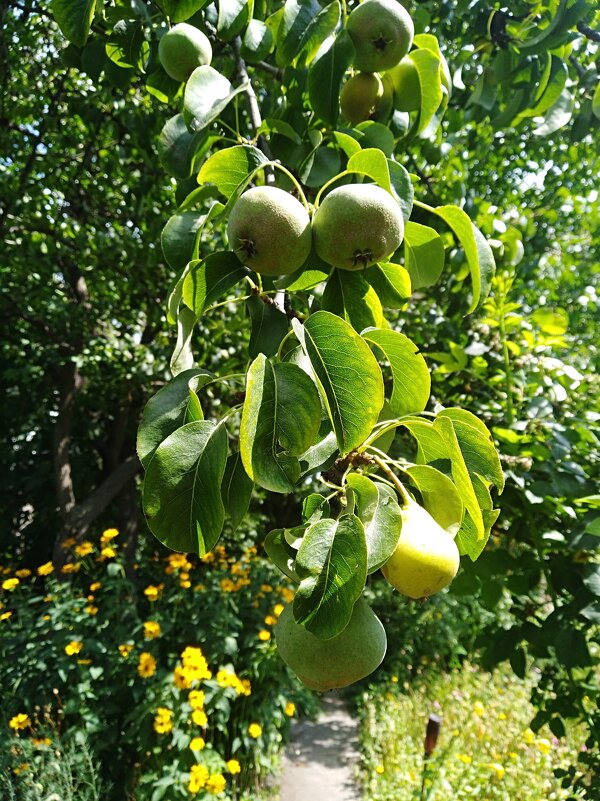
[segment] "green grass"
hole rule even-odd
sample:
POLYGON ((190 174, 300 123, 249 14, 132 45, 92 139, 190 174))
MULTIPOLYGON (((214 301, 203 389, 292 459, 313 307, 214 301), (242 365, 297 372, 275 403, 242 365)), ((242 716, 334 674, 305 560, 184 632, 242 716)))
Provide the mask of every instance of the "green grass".
POLYGON ((390 683, 372 688, 362 696, 361 746, 363 757, 360 776, 365 798, 371 801, 472 801, 557 801, 571 797, 553 774, 553 770, 575 764, 585 736, 575 728, 559 741, 546 729, 534 734, 528 726, 535 712, 529 701, 531 681, 520 681, 512 675, 499 671, 490 676, 466 665, 461 671, 417 680, 419 684, 400 686, 392 675, 390 683), (442 720, 437 746, 427 763, 427 771, 422 795, 424 736, 429 714, 437 714, 442 720))

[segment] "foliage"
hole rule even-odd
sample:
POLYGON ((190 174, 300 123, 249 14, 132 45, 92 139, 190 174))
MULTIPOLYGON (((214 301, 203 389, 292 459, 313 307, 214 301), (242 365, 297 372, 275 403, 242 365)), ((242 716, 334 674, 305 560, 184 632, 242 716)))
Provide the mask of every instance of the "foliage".
POLYGON ((239 793, 273 768, 291 717, 297 709, 312 712, 314 702, 291 678, 276 654, 271 635, 273 625, 292 595, 290 587, 279 584, 268 562, 257 556, 253 546, 219 547, 202 561, 174 553, 164 559, 143 553, 136 569, 136 586, 125 577, 123 555, 116 529, 108 529, 97 539, 71 544, 63 574, 73 577, 68 583, 54 575, 51 562, 39 566, 35 574, 16 566, 3 568, 0 630, 1 678, 6 700, 2 713, 2 726, 13 735, 13 748, 5 752, 4 773, 10 775, 17 795, 38 781, 55 789, 61 786, 53 771, 85 783, 87 775, 110 788, 101 797, 186 798, 190 782, 217 792, 225 775, 229 794, 239 793), (89 760, 80 749, 80 738, 89 744, 89 760), (64 755, 55 765, 53 754, 58 747, 64 755), (69 761, 75 747, 82 760, 69 761), (25 761, 31 768, 18 769, 25 761))
POLYGON ((462 800, 486 798, 495 801, 518 798, 528 801, 541 798, 567 799, 568 793, 553 776, 553 769, 561 770, 575 763, 584 738, 581 729, 571 729, 567 737, 559 741, 548 729, 535 733, 528 726, 532 710, 527 699, 535 677, 522 682, 503 670, 490 676, 465 663, 462 670, 444 676, 434 672, 409 684, 393 673, 385 683, 364 691, 360 738, 363 757, 361 777, 366 795, 376 801, 406 801, 423 797, 435 801, 450 797, 462 800), (442 718, 437 745, 424 765, 424 739, 428 718, 432 713, 442 718), (421 784, 424 778, 426 791, 421 796, 421 784))

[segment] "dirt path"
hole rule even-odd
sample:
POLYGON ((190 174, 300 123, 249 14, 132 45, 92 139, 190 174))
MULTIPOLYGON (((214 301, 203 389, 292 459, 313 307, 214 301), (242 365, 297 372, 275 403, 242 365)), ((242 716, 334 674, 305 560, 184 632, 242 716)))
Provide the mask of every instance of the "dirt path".
POLYGON ((360 801, 361 795, 354 779, 354 768, 358 761, 357 722, 352 719, 343 700, 334 694, 327 694, 322 700, 320 713, 316 721, 300 721, 293 724, 290 741, 285 752, 282 768, 280 801, 360 801))

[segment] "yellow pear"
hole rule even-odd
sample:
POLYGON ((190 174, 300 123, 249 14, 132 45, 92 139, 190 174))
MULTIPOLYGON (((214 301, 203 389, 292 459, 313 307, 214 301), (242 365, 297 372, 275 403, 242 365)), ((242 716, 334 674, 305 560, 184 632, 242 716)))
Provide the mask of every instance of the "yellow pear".
POLYGON ((409 501, 408 505, 401 510, 402 526, 397 546, 391 557, 381 568, 386 579, 401 593, 413 599, 426 598, 442 589, 452 581, 458 570, 460 558, 457 546, 451 534, 441 527, 427 511, 414 501, 409 501))
POLYGON ((324 691, 349 685, 368 675, 378 667, 386 653, 387 639, 383 625, 363 598, 359 598, 354 607, 350 621, 341 633, 327 640, 321 640, 295 621, 291 606, 287 606, 279 618, 274 630, 278 652, 283 660, 308 688, 318 691, 324 691))

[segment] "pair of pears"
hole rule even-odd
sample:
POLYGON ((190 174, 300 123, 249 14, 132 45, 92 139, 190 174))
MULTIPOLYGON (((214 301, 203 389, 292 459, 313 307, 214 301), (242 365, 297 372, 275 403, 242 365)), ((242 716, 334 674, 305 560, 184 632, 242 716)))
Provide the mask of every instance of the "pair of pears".
MULTIPOLYGON (((275 638, 280 656, 307 687, 317 691, 323 691, 346 686, 368 675, 377 668, 385 656, 387 643, 384 627, 362 596, 356 603, 349 623, 341 633, 328 640, 321 640, 295 621, 291 606, 284 610, 275 628, 275 638)), ((396 548, 382 569, 385 578, 401 593, 413 599, 426 598, 448 585, 456 575, 459 564, 459 552, 452 535, 440 526, 426 510, 410 499, 402 510, 402 528, 396 548)))

